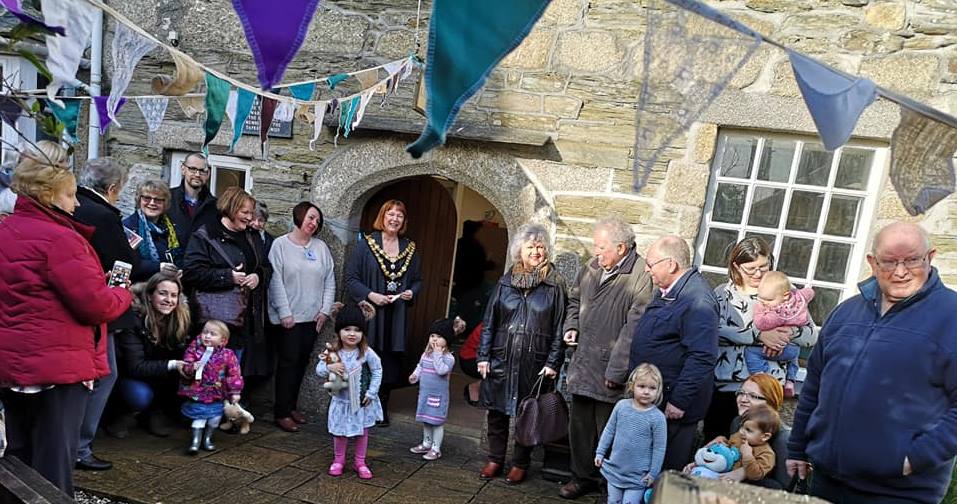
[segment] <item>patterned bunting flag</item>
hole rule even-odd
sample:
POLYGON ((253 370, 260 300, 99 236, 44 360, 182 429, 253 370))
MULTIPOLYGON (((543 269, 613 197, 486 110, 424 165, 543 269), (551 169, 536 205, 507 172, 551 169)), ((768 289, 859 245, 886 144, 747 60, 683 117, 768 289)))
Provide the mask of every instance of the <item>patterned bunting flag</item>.
POLYGON ((280 101, 277 106, 274 117, 274 119, 283 122, 287 122, 293 120, 295 112, 295 103, 290 101, 280 101))
POLYGON ((147 125, 148 132, 153 133, 158 130, 165 116, 168 105, 169 99, 164 97, 153 97, 149 98, 138 98, 135 100, 142 114, 147 125))
POLYGON ((230 83, 208 72, 207 71, 205 79, 207 89, 205 99, 206 119, 204 127, 205 132, 205 136, 203 144, 203 150, 204 154, 208 154, 208 145, 214 139, 222 124, 225 115, 227 102, 230 90, 230 83))
POLYGON ((119 128, 123 126, 116 120, 114 110, 118 109, 117 102, 125 92, 132 78, 135 67, 143 57, 156 47, 156 43, 144 37, 123 23, 118 23, 112 44, 111 53, 114 65, 110 95, 107 102, 110 118, 119 128))
POLYGON ((82 104, 82 100, 65 98, 64 99, 55 101, 50 100, 46 100, 48 108, 58 121, 64 124, 65 128, 64 132, 65 140, 72 144, 78 143, 77 132, 77 124, 82 104))
POLYGON ((320 0, 284 0, 279 7, 274 0, 232 0, 233 6, 241 22, 258 69, 258 78, 263 89, 269 89, 281 82, 286 68, 301 47, 320 0))
POLYGON ((550 0, 527 0, 519 2, 512 0, 491 0, 464 2, 456 0, 434 0, 430 24, 426 83, 428 100, 426 114, 428 122, 420 137, 405 149, 415 158, 445 142, 446 134, 462 105, 481 87, 490 71, 525 38, 548 4, 550 0))
POLYGON ((890 178, 905 209, 912 215, 917 215, 925 212, 936 203, 954 192, 955 188, 955 177, 954 156, 957 151, 957 129, 920 114, 902 106, 900 123, 893 133, 891 144, 891 159, 890 178))
POLYGON ((98 10, 86 1, 66 0, 45 0, 40 4, 45 21, 50 24, 65 27, 66 36, 49 35, 45 36, 48 54, 46 64, 53 77, 46 89, 48 99, 63 108, 64 104, 55 97, 62 86, 75 84, 77 71, 84 51, 89 44, 94 21, 98 10))
POLYGON ((256 98, 255 94, 241 87, 237 92, 235 116, 233 120, 233 136, 230 145, 230 151, 234 150, 242 134, 245 124, 254 104, 256 98))
POLYGON ((113 117, 126 102, 128 100, 124 97, 120 97, 112 111, 108 109, 109 96, 93 96, 93 100, 97 113, 98 118, 100 135, 105 135, 108 127, 112 121, 111 117, 113 117))
POLYGON ((319 102, 315 104, 315 109, 314 135, 309 144, 310 150, 315 150, 314 145, 318 140, 320 136, 323 123, 323 119, 329 104, 326 102, 319 102))

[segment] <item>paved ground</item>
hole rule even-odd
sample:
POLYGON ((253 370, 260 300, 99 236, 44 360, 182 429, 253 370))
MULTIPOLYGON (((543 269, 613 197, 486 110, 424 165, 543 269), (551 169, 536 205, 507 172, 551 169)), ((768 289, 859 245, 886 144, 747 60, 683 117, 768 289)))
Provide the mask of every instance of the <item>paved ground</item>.
MULTIPOLYGON (((129 438, 121 440, 106 437, 98 438, 95 445, 97 455, 114 462, 114 469, 103 472, 77 472, 77 486, 91 493, 134 503, 315 503, 506 503, 568 502, 557 497, 558 483, 541 480, 539 462, 534 463, 526 483, 514 487, 506 485, 503 479, 487 482, 478 479, 477 474, 486 458, 475 433, 459 429, 447 435, 443 448, 443 459, 429 463, 407 451, 420 440, 420 427, 407 419, 394 419, 391 427, 374 429, 370 436, 369 465, 376 477, 370 481, 361 481, 351 472, 337 479, 325 474, 332 458, 330 437, 326 434, 324 420, 308 424, 302 432, 292 434, 281 431, 265 418, 255 424, 251 433, 245 436, 221 433, 216 436, 217 451, 192 457, 184 453, 188 434, 185 428, 168 438, 157 438, 141 430, 133 430, 129 438)), ((601 499, 597 493, 577 501, 592 504, 601 499)))

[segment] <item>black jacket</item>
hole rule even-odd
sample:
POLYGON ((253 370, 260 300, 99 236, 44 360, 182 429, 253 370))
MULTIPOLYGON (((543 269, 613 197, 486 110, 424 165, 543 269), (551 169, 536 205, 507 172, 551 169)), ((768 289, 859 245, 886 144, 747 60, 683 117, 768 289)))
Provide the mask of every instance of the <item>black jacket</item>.
POLYGON ((188 247, 189 240, 193 232, 201 227, 218 221, 217 198, 211 195, 208 186, 203 188, 199 195, 200 203, 194 215, 190 217, 186 210, 184 180, 179 186, 171 190, 171 201, 167 213, 173 222, 182 248, 188 247))
MULTIPOLYGON (((79 221, 95 228, 90 242, 100 261, 102 268, 107 273, 112 270, 114 262, 118 260, 131 264, 133 268, 132 274, 137 275, 138 261, 125 233, 120 211, 95 192, 85 187, 79 187, 77 191, 77 200, 81 205, 75 209, 74 217, 79 221)), ((113 331, 135 326, 135 318, 129 310, 117 319, 108 324, 108 331, 113 331)))
POLYGON ((490 362, 489 372, 480 389, 480 406, 502 412, 511 416, 515 415, 518 403, 529 394, 543 366, 558 370, 561 363, 562 330, 566 311, 566 296, 563 278, 553 269, 539 285, 527 292, 511 285, 512 272, 508 272, 499 281, 488 303, 478 351, 477 362, 490 362))
POLYGON ((150 380, 178 375, 176 370, 169 371, 168 366, 168 360, 182 360, 187 344, 183 342, 171 347, 162 346, 154 343, 150 340, 149 333, 145 325, 145 318, 137 316, 135 327, 125 329, 118 333, 116 341, 117 361, 121 376, 141 380, 150 380))
MULTIPOLYGON (((133 263, 135 272, 132 278, 134 282, 147 281, 151 276, 160 271, 160 262, 167 262, 165 255, 168 250, 173 257, 173 263, 182 268, 184 248, 182 242, 177 249, 169 250, 169 242, 167 234, 162 235, 151 232, 153 243, 157 251, 159 261, 155 261, 150 258, 144 258, 140 253, 139 249, 134 252, 135 262, 133 263)), ((140 225, 139 213, 135 212, 122 221, 125 226, 131 230, 139 234, 138 230, 140 225)), ((174 221, 174 230, 177 234, 177 239, 179 239, 179 234, 174 221)), ((141 243, 140 247, 141 249, 147 245, 141 243)))

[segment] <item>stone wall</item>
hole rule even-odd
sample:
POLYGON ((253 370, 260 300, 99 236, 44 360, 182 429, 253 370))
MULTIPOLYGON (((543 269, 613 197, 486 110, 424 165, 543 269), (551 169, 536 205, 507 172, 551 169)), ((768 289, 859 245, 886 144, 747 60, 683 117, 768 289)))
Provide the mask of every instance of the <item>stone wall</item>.
MULTIPOLYGON (((455 179, 485 194, 481 181, 497 180, 503 173, 489 170, 488 155, 512 159, 500 165, 521 171, 524 184, 502 188, 535 193, 530 209, 515 215, 541 217, 553 223, 559 250, 587 255, 590 245, 590 225, 597 217, 615 212, 635 224, 641 247, 663 233, 676 233, 693 242, 697 235, 719 127, 738 127, 806 133, 814 131, 783 52, 763 46, 699 123, 671 146, 640 193, 631 192, 635 110, 646 0, 554 0, 525 42, 493 71, 486 86, 464 108, 453 130, 481 127, 519 144, 536 132, 550 136, 553 146, 515 149, 507 141, 477 142, 450 140, 450 153, 439 152, 436 156, 456 159, 455 179)), ((770 37, 851 72, 866 75, 882 85, 914 96, 952 113, 957 113, 957 4, 949 0, 714 0, 708 2, 770 37)), ((307 149, 313 126, 297 122, 293 140, 271 140, 269 160, 261 160, 255 139, 244 136, 235 155, 251 159, 256 196, 269 203, 277 220, 273 229, 284 232, 290 207, 303 197, 336 201, 347 219, 364 194, 326 194, 346 189, 326 184, 330 178, 366 172, 380 181, 413 173, 439 173, 448 168, 421 169, 398 148, 410 135, 364 129, 333 147, 329 130, 315 152, 307 149), (353 146, 363 155, 348 166, 328 160, 353 146), (390 166, 385 171, 338 173, 361 167, 390 166)), ((362 68, 408 54, 415 49, 416 0, 370 1, 349 0, 322 3, 303 48, 285 78, 295 80, 362 68)), ((184 52, 253 84, 256 72, 234 14, 226 2, 132 0, 111 3, 163 39, 168 28, 179 31, 184 52)), ((196 150, 202 139, 201 123, 186 120, 172 102, 170 119, 149 142, 135 106, 128 106, 119 116, 125 128, 111 130, 109 153, 135 163, 139 172, 161 174, 165 149, 196 150)), ((410 79, 384 107, 371 106, 364 124, 375 126, 387 120, 415 126, 423 122, 410 108, 414 84, 410 79)), ((942 243, 941 261, 957 274, 957 247, 950 238, 955 204, 949 200, 918 220, 927 224, 942 243)), ((897 122, 897 106, 879 101, 864 114, 855 136, 887 142, 897 122)), ((150 75, 172 72, 169 59, 158 51, 144 60, 129 93, 145 92, 150 75)), ((904 214, 892 190, 884 191, 874 226, 904 214)), ((228 124, 213 143, 212 153, 223 153, 230 134, 228 124)), ((429 2, 423 4, 421 39, 426 39, 429 2)))

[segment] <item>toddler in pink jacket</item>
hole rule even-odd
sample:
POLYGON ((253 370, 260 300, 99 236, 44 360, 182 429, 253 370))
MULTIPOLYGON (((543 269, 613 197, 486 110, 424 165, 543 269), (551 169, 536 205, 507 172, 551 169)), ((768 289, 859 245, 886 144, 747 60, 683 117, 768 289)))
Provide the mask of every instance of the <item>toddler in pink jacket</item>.
MULTIPOLYGON (((762 332, 784 327, 803 327, 812 321, 807 307, 815 294, 812 288, 808 287, 800 289, 793 288, 786 274, 776 271, 770 271, 763 276, 757 292, 758 302, 754 307, 753 324, 755 329, 762 332)), ((786 362, 786 378, 784 389, 785 397, 793 397, 795 392, 794 382, 798 367, 797 359, 799 354, 798 345, 788 344, 780 354, 772 356, 761 346, 749 346, 745 352, 745 361, 750 374, 769 371, 769 360, 786 362)))

